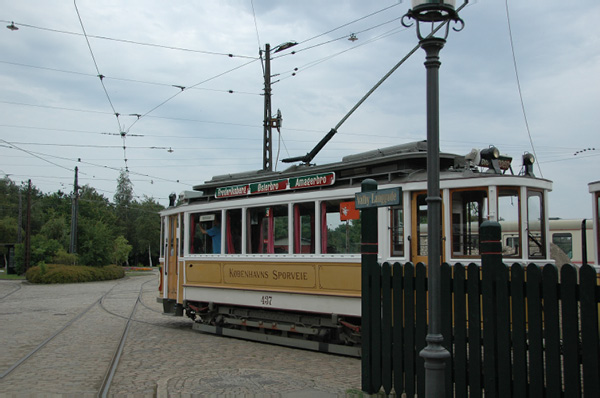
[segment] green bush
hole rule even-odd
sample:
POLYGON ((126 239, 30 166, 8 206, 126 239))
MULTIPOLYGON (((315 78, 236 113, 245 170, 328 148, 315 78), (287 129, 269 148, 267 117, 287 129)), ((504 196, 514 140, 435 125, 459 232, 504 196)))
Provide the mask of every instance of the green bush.
POLYGON ((76 283, 98 281, 118 279, 124 277, 125 272, 122 268, 115 265, 111 265, 103 267, 77 266, 70 265, 50 264, 41 266, 36 266, 29 269, 26 274, 26 279, 32 283, 48 284, 63 283, 76 283))
POLYGON ((56 264, 69 265, 77 265, 78 263, 78 255, 74 253, 69 253, 64 250, 61 247, 53 257, 52 259, 52 263, 56 264))

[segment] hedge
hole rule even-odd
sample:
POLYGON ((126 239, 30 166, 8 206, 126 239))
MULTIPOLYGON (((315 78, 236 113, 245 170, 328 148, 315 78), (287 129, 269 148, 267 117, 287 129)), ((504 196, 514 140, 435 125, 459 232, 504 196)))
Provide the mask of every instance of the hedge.
POLYGON ((26 279, 32 283, 48 284, 63 283, 77 283, 118 279, 125 276, 125 272, 122 267, 111 265, 103 267, 79 266, 73 265, 45 264, 41 264, 31 268, 26 273, 26 279))

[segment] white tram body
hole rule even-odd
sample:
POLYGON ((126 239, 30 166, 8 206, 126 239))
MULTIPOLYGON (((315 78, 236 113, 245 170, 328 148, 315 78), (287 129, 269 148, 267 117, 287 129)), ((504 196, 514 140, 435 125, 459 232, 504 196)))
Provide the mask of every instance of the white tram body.
MULTIPOLYGON (((400 205, 378 208, 378 257, 381 262, 427 262, 426 142, 417 142, 345 157, 340 162, 316 166, 295 166, 280 172, 261 171, 220 176, 194 187, 194 195, 183 194, 183 203, 161 211, 162 227, 161 239, 162 287, 159 298, 166 312, 185 313, 197 321, 199 330, 222 332, 226 328, 237 330, 277 331, 283 335, 296 334, 309 340, 328 341, 334 344, 356 345, 360 343, 360 228, 359 211, 354 209, 355 194, 360 191, 362 181, 367 178, 377 180, 379 189, 400 187, 402 198, 400 205), (212 239, 205 233, 220 220, 220 234, 212 239), (212 251, 215 241, 222 242, 216 254, 212 251)), ((510 158, 503 158, 503 172, 483 170, 462 155, 440 153, 440 184, 442 200, 443 262, 480 262, 478 227, 485 219, 512 224, 510 240, 503 239, 503 253, 507 262, 550 263, 548 203, 552 182, 534 176, 509 174, 510 158)))

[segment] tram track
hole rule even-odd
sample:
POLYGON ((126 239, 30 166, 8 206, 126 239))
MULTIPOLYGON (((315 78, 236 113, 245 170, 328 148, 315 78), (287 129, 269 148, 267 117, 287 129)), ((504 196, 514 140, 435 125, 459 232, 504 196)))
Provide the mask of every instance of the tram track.
POLYGON ((17 287, 17 288, 9 293, 6 294, 2 296, 0 296, 0 300, 4 299, 9 296, 15 293, 21 289, 22 287, 20 283, 16 285, 17 287))
POLYGON ((95 306, 119 284, 117 283, 110 289, 99 298, 70 320, 66 324, 51 335, 35 347, 35 348, 15 362, 6 370, 0 373, 0 380, 4 379, 8 375, 20 366, 63 332, 81 318, 95 306))
POLYGON ((131 312, 128 318, 127 322, 120 339, 117 349, 112 357, 109 367, 104 377, 99 391, 97 396, 103 398, 107 397, 112 383, 112 381, 118 367, 123 350, 132 322, 134 316, 142 295, 144 283, 140 288, 138 296, 131 312))
POLYGON ((17 380, 26 377, 22 372, 14 372, 25 364, 35 360, 32 369, 38 368, 42 369, 53 366, 63 358, 69 362, 69 366, 76 364, 81 364, 80 369, 87 367, 94 369, 92 374, 86 374, 88 381, 84 381, 87 391, 99 397, 104 397, 108 396, 114 375, 117 371, 130 328, 135 321, 156 326, 167 326, 156 323, 135 320, 136 313, 143 304, 142 295, 150 290, 143 288, 154 280, 149 280, 142 283, 134 300, 132 296, 127 297, 127 282, 123 280, 116 283, 62 326, 54 331, 41 342, 16 360, 0 373, 0 382, 4 381, 11 374, 17 375, 17 380), (103 372, 94 365, 87 352, 77 348, 82 340, 88 340, 90 344, 99 345, 100 349, 96 348, 95 358, 100 360, 107 366, 103 372), (106 307, 106 300, 112 296, 121 308, 134 304, 128 315, 122 315, 106 307), (121 318, 127 321, 123 328, 109 318, 116 319, 121 318), (109 337, 101 341, 97 340, 97 330, 109 337), (103 315, 97 310, 101 310, 110 316, 103 315), (93 380, 97 380, 95 387, 93 380), (66 333, 71 328, 72 332, 66 333), (73 341, 73 336, 78 341, 73 341))

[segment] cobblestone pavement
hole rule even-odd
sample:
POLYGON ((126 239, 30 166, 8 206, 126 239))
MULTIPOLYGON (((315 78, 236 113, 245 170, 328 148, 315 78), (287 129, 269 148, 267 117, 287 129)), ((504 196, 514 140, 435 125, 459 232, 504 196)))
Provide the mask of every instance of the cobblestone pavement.
POLYGON ((141 276, 129 276, 122 280, 94 283, 59 285, 34 285, 19 281, 0 281, 0 374, 90 306, 90 310, 20 366, 0 380, 0 396, 96 396, 141 289, 141 302, 136 309, 120 361, 108 396, 121 397, 323 397, 354 396, 360 389, 360 360, 356 359, 203 334, 192 330, 192 321, 187 318, 166 316, 161 313, 161 307, 157 300, 157 274, 146 274, 141 276))

